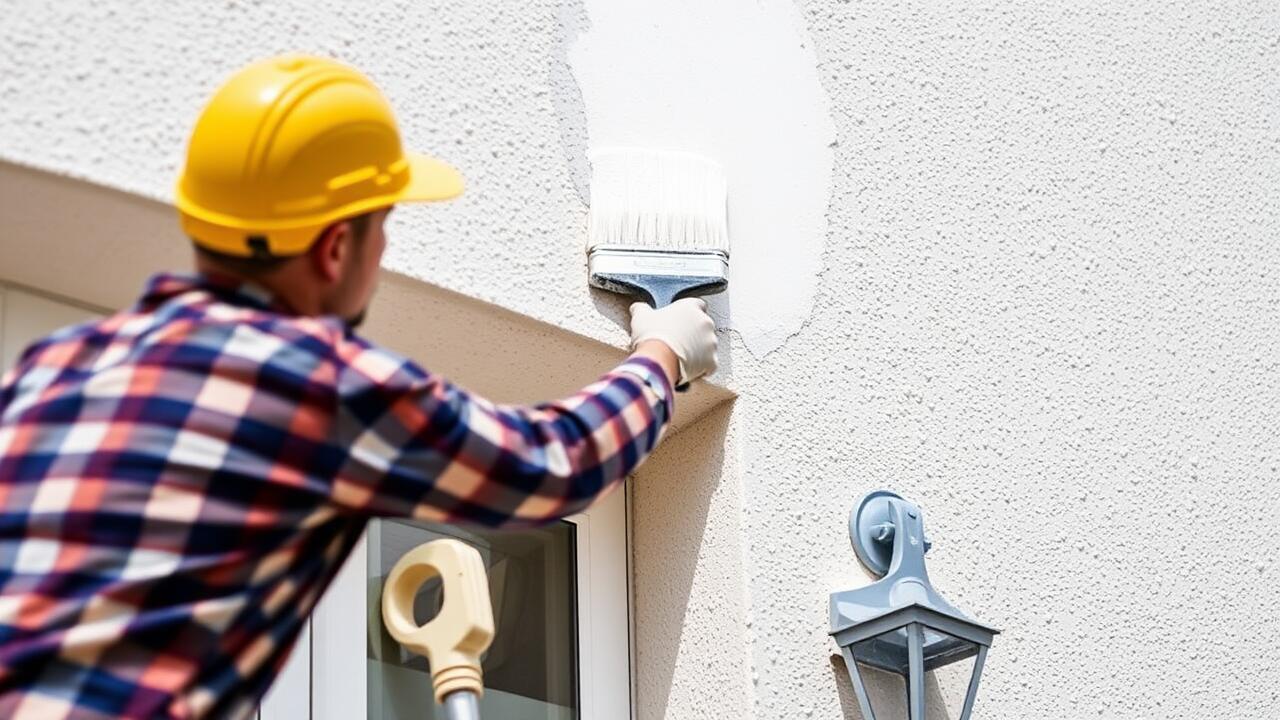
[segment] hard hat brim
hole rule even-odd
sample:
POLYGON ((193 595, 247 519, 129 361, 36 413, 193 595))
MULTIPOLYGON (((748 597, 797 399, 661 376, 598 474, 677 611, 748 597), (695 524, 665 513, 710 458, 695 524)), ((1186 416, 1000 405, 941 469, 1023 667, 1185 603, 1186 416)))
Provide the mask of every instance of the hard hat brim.
POLYGON ((250 256, 251 250, 246 243, 246 234, 264 235, 270 239, 270 251, 277 256, 290 256, 306 251, 319 231, 329 223, 403 202, 426 202, 447 200, 461 195, 464 185, 461 173, 447 163, 423 154, 408 152, 403 155, 408 165, 408 181, 399 189, 365 198, 359 202, 336 207, 323 214, 282 220, 274 218, 248 219, 207 211, 188 197, 181 180, 176 189, 175 203, 180 213, 184 232, 199 245, 221 253, 238 256, 250 256))
POLYGON ((463 192, 464 182, 459 171, 445 162, 420 153, 406 152, 406 158, 409 163, 410 180, 400 194, 398 200, 403 202, 448 200, 457 197, 463 192))

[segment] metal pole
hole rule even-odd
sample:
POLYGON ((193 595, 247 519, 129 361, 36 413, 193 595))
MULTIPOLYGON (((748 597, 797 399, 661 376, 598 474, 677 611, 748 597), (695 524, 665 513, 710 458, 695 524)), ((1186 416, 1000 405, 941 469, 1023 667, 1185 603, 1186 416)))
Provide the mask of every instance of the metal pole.
POLYGON ((875 720, 867 691, 854 658, 851 647, 846 646, 841 649, 859 704, 864 720, 875 720))
POLYGON ((973 669, 971 678, 961 714, 959 720, 969 720, 978 689, 979 682, 988 648, 985 646, 980 645, 973 669))
POLYGON ((908 688, 908 707, 910 720, 925 720, 924 695, 923 631, 921 625, 917 623, 913 623, 907 626, 909 658, 909 672, 907 680, 908 688))
POLYGON ((445 697, 444 710, 445 720, 480 720, 479 708, 477 696, 474 692, 464 690, 451 693, 445 697))

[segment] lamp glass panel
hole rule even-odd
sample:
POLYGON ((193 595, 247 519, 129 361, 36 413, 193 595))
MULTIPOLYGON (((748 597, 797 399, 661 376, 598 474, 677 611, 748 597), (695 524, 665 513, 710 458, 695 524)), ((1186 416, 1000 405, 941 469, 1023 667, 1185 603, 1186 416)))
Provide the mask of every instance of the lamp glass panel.
MULTIPOLYGON (((902 627, 854 644, 851 649, 856 660, 864 665, 904 675, 909 672, 908 636, 906 627, 902 627)), ((976 643, 961 639, 923 624, 923 655, 925 671, 929 671, 976 655, 979 647, 976 643)))
POLYGON ((931 686, 937 689, 937 701, 947 708, 947 716, 959 720, 969 720, 969 715, 964 712, 966 698, 975 674, 981 671, 976 664, 981 645, 935 630, 936 637, 931 643, 928 632, 925 639, 925 668, 932 678, 931 686))

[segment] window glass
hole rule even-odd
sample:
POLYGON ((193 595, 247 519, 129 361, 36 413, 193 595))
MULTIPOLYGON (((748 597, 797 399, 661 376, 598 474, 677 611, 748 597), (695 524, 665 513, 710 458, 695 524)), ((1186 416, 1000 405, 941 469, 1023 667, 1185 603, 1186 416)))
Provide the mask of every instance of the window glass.
MULTIPOLYGON (((367 590, 370 617, 368 639, 368 720, 418 720, 444 716, 435 704, 427 660, 402 649, 382 626, 380 615, 382 585, 398 558, 419 544, 447 537, 458 538, 478 549, 488 571, 496 634, 492 646, 483 659, 485 690, 480 713, 487 720, 575 720, 579 717, 576 612, 575 526, 567 521, 532 530, 496 531, 457 528, 416 521, 385 519, 370 524, 367 590)), ((425 584, 415 600, 415 617, 421 624, 434 616, 441 604, 441 585, 437 578, 425 584)))

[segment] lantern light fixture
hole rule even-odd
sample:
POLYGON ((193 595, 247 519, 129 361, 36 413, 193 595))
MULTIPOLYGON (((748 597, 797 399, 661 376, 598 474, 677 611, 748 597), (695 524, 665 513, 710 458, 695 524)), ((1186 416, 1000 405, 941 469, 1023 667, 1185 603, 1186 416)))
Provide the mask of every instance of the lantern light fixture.
POLYGON ((863 565, 880 579, 865 587, 830 594, 831 635, 839 647, 865 720, 876 720, 859 668, 859 664, 896 674, 904 679, 909 720, 925 720, 924 681, 927 671, 975 656, 971 676, 959 720, 969 720, 989 647, 999 630, 975 621, 942 597, 930 584, 923 557, 931 546, 924 534, 921 508, 890 491, 878 490, 864 496, 850 515, 849 530, 855 552, 863 565))

